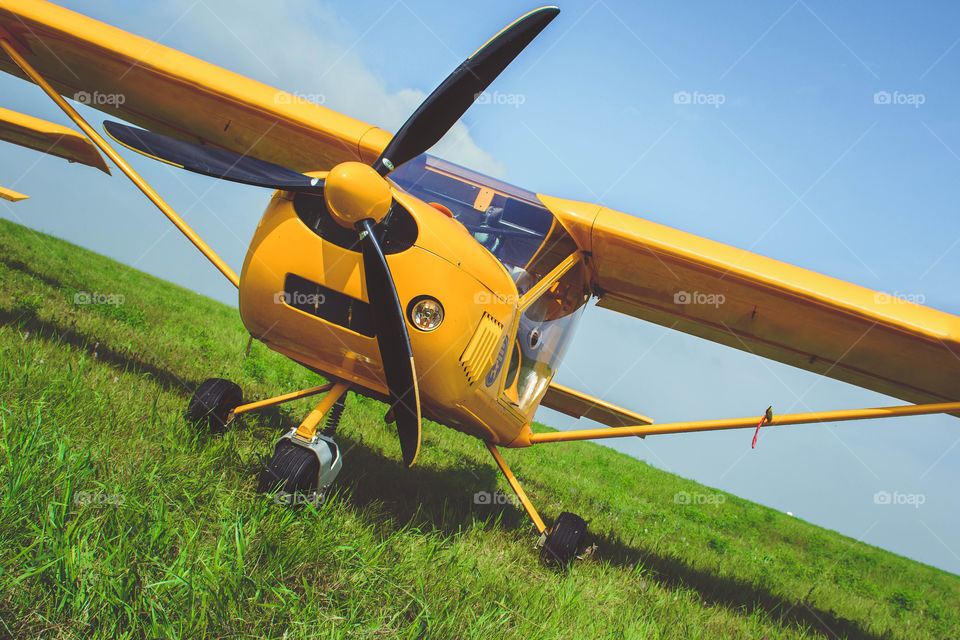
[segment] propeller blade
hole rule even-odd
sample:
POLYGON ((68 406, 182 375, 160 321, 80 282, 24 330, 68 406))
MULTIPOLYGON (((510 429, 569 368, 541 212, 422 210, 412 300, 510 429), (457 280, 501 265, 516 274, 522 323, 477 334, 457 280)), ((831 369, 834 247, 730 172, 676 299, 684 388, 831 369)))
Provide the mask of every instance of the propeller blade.
POLYGON ((170 137, 106 120, 103 128, 112 138, 125 147, 147 156, 187 170, 216 178, 256 186, 293 191, 321 193, 324 180, 308 176, 276 164, 209 146, 183 141, 170 137))
POLYGON ((521 17, 502 30, 460 65, 434 90, 408 119, 388 144, 372 167, 384 176, 397 167, 427 151, 456 123, 478 96, 546 26, 559 12, 559 7, 547 6, 535 10, 521 17))
POLYGON ((404 463, 409 467, 413 465, 419 451, 421 418, 419 393, 415 368, 403 310, 386 260, 374 233, 374 222, 369 218, 356 223, 360 236, 367 293, 375 320, 377 339, 395 418, 404 463))

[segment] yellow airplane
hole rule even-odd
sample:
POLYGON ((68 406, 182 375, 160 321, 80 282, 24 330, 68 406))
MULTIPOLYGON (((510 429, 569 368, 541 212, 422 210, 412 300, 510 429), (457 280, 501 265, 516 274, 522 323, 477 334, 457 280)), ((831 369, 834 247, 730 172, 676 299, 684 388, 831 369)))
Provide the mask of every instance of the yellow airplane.
POLYGON ((418 108, 395 135, 129 33, 41 0, 2 0, 0 12, 0 69, 36 83, 84 133, 1 111, 0 137, 106 170, 105 154, 239 290, 239 314, 253 339, 330 379, 330 383, 246 404, 236 383, 210 378, 198 387, 186 410, 189 417, 217 429, 242 414, 307 396, 325 394, 302 423, 279 440, 258 487, 294 498, 321 499, 344 464, 333 435, 348 390, 387 402, 387 420, 396 424, 404 463, 412 466, 419 450, 422 415, 484 441, 541 536, 543 558, 564 565, 573 557, 587 527, 583 518, 564 511, 547 527, 497 449, 568 441, 939 413, 960 414, 960 318, 913 303, 885 304, 883 294, 592 204, 532 193, 425 154, 484 90, 560 11, 555 6, 536 9, 514 21, 465 60, 418 108), (905 400, 905 406, 795 414, 665 424, 552 382, 584 306, 593 295, 598 305, 905 400), (105 132, 120 145, 182 168, 216 178, 265 187, 274 191, 251 243, 239 278, 62 96, 71 97, 136 126, 106 121, 105 132), (599 422, 603 428, 533 434, 530 424, 539 405, 599 422), (724 296, 724 305, 697 304, 688 291, 710 291, 724 296))

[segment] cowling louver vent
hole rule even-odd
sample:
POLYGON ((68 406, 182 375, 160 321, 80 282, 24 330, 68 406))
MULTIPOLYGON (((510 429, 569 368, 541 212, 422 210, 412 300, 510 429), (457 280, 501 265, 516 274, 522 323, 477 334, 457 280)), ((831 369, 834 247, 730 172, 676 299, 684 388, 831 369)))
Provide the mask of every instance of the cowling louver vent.
POLYGON ((494 362, 494 352, 503 330, 503 325, 491 316, 485 312, 475 332, 460 358, 460 363, 464 370, 470 385, 474 384, 494 362))

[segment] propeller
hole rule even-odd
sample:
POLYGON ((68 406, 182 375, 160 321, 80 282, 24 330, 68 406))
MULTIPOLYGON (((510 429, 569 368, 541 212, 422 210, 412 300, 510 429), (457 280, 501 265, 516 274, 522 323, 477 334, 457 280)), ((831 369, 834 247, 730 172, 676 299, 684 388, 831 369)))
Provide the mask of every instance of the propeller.
POLYGON ((419 392, 414 361, 402 307, 388 266, 381 248, 376 239, 372 220, 368 219, 359 223, 363 261, 368 295, 374 315, 376 334, 392 403, 403 460, 407 466, 412 466, 419 452, 421 416, 419 392))
POLYGON ((503 29, 469 57, 448 76, 424 101, 408 119, 388 144, 372 167, 384 177, 395 168, 422 154, 435 144, 462 116, 474 101, 509 64, 556 16, 560 10, 554 6, 547 6, 532 11, 519 18, 503 29))
POLYGON ((104 121, 104 128, 108 135, 123 146, 154 159, 197 173, 220 179, 256 186, 312 193, 322 193, 323 181, 276 164, 230 151, 184 141, 110 121, 104 121))
POLYGON ((384 179, 391 171, 428 150, 456 123, 479 95, 560 12, 554 5, 531 11, 508 25, 458 66, 423 102, 396 133, 372 166, 357 162, 344 162, 331 169, 325 179, 313 178, 285 167, 230 151, 180 140, 113 122, 104 122, 107 133, 121 144, 133 150, 184 169, 220 179, 275 189, 322 194, 332 216, 340 225, 356 230, 360 240, 367 294, 374 319, 377 339, 404 462, 411 467, 419 453, 421 413, 416 371, 404 314, 390 270, 375 232, 375 226, 387 216, 393 201, 390 184, 384 179))

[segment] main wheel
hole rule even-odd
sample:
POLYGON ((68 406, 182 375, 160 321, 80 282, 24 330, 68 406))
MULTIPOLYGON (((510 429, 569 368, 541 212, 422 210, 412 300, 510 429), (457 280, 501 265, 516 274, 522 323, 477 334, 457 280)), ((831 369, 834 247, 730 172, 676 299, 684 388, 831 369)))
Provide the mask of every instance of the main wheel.
POLYGON ((288 503, 295 504, 306 502, 314 502, 321 498, 316 492, 319 472, 319 462, 315 453, 284 438, 277 443, 273 456, 259 477, 258 492, 269 493, 280 489, 278 499, 288 503))
POLYGON ((570 512, 562 512, 557 519, 552 528, 548 531, 545 542, 541 550, 540 556, 545 562, 554 564, 564 569, 574 557, 581 542, 586 532, 587 525, 584 519, 570 512))
POLYGON ((188 406, 187 417, 190 421, 207 426, 212 429, 217 430, 223 429, 226 425, 230 412, 242 403, 242 390, 238 385, 226 379, 210 378, 201 383, 194 393, 188 406))

